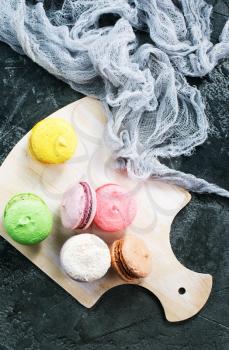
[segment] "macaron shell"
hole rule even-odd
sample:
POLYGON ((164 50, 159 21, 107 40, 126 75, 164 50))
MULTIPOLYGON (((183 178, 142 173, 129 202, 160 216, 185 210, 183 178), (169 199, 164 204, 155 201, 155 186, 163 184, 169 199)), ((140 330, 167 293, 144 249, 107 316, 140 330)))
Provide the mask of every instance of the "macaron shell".
POLYGON ((38 123, 34 126, 31 132, 29 143, 29 149, 33 156, 34 156, 40 161, 46 163, 62 163, 71 158, 75 151, 77 144, 77 138, 75 132, 70 123, 69 123, 63 119, 57 118, 46 118, 38 123))
POLYGON ((151 252, 149 250, 143 240, 133 235, 126 235, 123 241, 122 248, 122 258, 128 268, 134 275, 140 277, 138 278, 143 278, 145 277, 151 272, 152 266, 151 252))
POLYGON ((90 215, 88 219, 87 217, 87 222, 82 229, 87 229, 91 224, 94 218, 96 210, 96 196, 95 192, 88 183, 83 182, 81 183, 77 183, 66 191, 63 196, 63 199, 61 203, 61 210, 60 208, 61 215, 61 219, 63 226, 69 229, 77 229, 82 221, 86 207, 86 205, 90 205, 90 215), (86 199, 86 195, 83 184, 89 186, 90 193, 91 197, 86 199), (90 203, 86 203, 89 198, 90 203))
POLYGON ((111 259, 109 249, 105 242, 98 237, 92 234, 86 233, 84 234, 76 235, 67 240, 61 249, 60 258, 61 265, 66 273, 73 279, 77 281, 86 282, 91 282, 97 280, 101 278, 105 275, 109 268, 111 263, 111 259))
POLYGON ((62 199, 60 213, 61 211, 61 219, 63 226, 69 229, 75 229, 80 223, 81 222, 84 210, 85 202, 85 193, 83 187, 79 184, 81 183, 76 183, 76 184, 67 190, 64 194, 62 199))
POLYGON ((47 206, 40 198, 32 194, 28 193, 29 194, 20 194, 13 197, 8 203, 4 211, 3 224, 7 232, 11 237, 13 239, 19 243, 27 245, 37 244, 43 240, 48 236, 51 231, 52 227, 52 215, 47 206))
POLYGON ((40 197, 33 193, 28 192, 26 193, 19 193, 13 196, 7 203, 4 210, 4 214, 5 216, 5 212, 15 203, 19 201, 26 200, 37 200, 45 204, 46 205, 45 203, 40 197))
POLYGON ((137 212, 137 205, 135 200, 130 192, 120 186, 116 184, 107 184, 100 187, 96 190, 97 205, 97 209, 96 214, 94 220, 95 224, 100 228, 105 231, 112 232, 119 231, 123 230, 131 224, 135 217, 137 212))

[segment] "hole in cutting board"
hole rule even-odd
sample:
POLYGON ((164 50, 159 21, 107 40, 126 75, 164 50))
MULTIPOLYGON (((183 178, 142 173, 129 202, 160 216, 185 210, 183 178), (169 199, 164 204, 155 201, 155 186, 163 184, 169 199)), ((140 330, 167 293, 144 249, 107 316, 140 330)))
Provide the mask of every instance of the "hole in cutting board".
POLYGON ((179 294, 182 295, 186 293, 186 289, 184 287, 180 287, 178 290, 179 294))

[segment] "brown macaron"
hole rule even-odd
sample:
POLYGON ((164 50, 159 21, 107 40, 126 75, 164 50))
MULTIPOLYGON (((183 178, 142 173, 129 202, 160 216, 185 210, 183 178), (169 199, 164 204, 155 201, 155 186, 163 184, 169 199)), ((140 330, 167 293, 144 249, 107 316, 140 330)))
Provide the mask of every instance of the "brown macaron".
POLYGON ((124 281, 131 283, 137 282, 137 280, 146 277, 151 271, 151 254, 149 250, 146 246, 143 240, 133 235, 126 235, 124 238, 113 242, 110 250, 111 254, 112 266, 114 269, 124 281))

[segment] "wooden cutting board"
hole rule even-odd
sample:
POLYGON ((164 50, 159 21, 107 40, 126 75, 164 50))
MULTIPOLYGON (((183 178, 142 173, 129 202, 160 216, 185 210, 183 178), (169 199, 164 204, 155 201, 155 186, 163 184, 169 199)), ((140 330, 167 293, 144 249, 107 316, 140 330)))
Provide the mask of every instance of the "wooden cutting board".
MULTIPOLYGON (((27 152, 28 134, 14 147, 0 168, 0 211, 2 215, 6 203, 10 197, 20 192, 33 192, 41 196, 47 203, 54 214, 55 220, 53 231, 50 237, 37 246, 24 246, 12 241, 4 231, 1 220, 0 225, 1 235, 11 244, 82 304, 87 307, 92 307, 105 292, 113 287, 125 283, 112 270, 101 280, 91 283, 81 283, 73 281, 64 274, 59 265, 59 253, 64 241, 74 233, 62 228, 59 215, 59 204, 64 191, 77 180, 88 180, 94 188, 108 182, 117 183, 133 191, 137 199, 139 207, 138 213, 133 223, 126 231, 131 234, 137 234, 143 238, 152 252, 153 267, 152 272, 147 278, 141 281, 140 286, 149 290, 157 296, 163 307, 167 320, 174 322, 184 320, 194 315, 201 309, 208 299, 212 286, 212 277, 207 274, 196 273, 184 267, 175 257, 170 244, 170 230, 172 222, 177 213, 190 201, 191 197, 189 193, 180 188, 156 181, 150 180, 143 182, 137 182, 130 179, 124 174, 113 169, 111 155, 102 142, 102 136, 106 119, 105 112, 100 102, 91 98, 84 98, 53 113, 50 117, 59 117, 70 121, 79 137, 79 145, 73 158, 65 164, 57 165, 45 165, 33 159, 27 152)), ((104 233, 92 226, 88 231, 99 235, 110 243, 113 239, 118 238, 117 234, 104 233)))

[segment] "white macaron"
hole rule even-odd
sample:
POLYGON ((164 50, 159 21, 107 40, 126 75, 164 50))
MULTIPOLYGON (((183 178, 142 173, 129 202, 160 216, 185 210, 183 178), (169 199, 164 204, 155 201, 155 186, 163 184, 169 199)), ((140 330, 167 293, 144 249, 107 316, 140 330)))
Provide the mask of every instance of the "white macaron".
POLYGON ((60 259, 61 265, 66 273, 73 279, 77 281, 86 282, 91 282, 99 279, 103 277, 107 272, 111 264, 111 258, 109 249, 106 243, 100 238, 93 234, 86 233, 82 234, 76 235, 67 240, 63 246, 60 253, 60 259))

